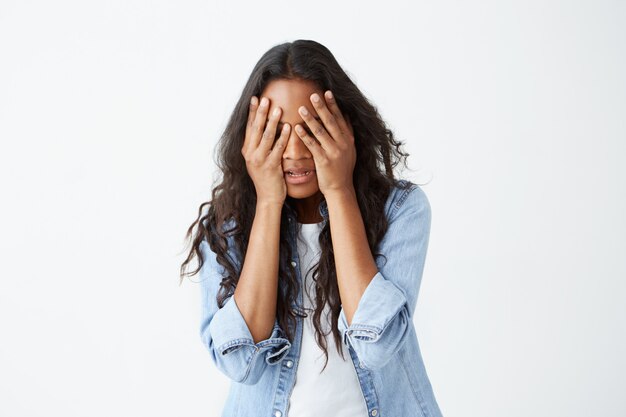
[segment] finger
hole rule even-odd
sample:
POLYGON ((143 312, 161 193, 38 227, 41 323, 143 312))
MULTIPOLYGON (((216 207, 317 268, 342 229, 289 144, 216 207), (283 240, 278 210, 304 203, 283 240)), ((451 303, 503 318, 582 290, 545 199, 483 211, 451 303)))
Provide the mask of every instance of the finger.
POLYGON ((340 109, 339 108, 334 96, 330 90, 325 91, 325 97, 327 105, 330 111, 334 116, 342 132, 347 133, 345 132, 350 132, 350 128, 349 128, 345 119, 340 109))
POLYGON ((244 154, 249 144, 253 123, 256 113, 258 106, 258 100, 256 96, 252 96, 250 101, 249 110, 246 126, 246 133, 244 139, 244 143, 242 149, 242 151, 244 154))
POLYGON ((259 147, 263 155, 267 155, 270 151, 275 142, 277 133, 276 128, 281 115, 281 107, 275 107, 271 113, 270 117, 267 122, 259 147))
POLYGON ((258 100, 256 96, 252 96, 251 99, 249 108, 249 112, 247 121, 247 125, 248 127, 252 126, 258 106, 258 100))
MULTIPOLYGON (((322 147, 327 150, 331 149, 334 145, 334 140, 329 134, 321 123, 313 117, 313 115, 307 110, 305 106, 301 106, 299 109, 299 113, 311 131, 313 135, 320 143, 322 147)), ((310 136, 305 132, 306 136, 310 136)))
POLYGON ((272 164, 278 164, 282 163, 282 156, 288 140, 290 135, 290 128, 291 128, 289 124, 284 124, 280 132, 280 136, 275 142, 270 154, 268 157, 272 162, 272 164))
POLYGON ((256 112, 253 124, 251 127, 250 142, 251 149, 252 151, 256 150, 263 134, 267 118, 267 114, 269 110, 269 100, 267 97, 263 97, 260 102, 259 106, 256 112))
POLYGON ((341 128, 338 124, 336 119, 333 113, 329 109, 326 104, 324 100, 322 100, 318 94, 314 92, 310 98, 311 102, 317 113, 320 117, 322 121, 324 126, 332 139, 336 141, 341 139, 341 128))
POLYGON ((325 153, 321 145, 317 142, 313 136, 309 135, 301 125, 297 124, 295 128, 297 136, 302 140, 313 155, 316 165, 325 157, 325 153))

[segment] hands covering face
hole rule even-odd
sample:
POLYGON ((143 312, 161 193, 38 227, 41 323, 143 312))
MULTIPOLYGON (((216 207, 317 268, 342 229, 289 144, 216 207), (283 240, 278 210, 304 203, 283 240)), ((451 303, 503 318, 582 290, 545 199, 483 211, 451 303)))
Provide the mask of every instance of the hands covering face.
POLYGON ((324 99, 315 93, 310 96, 310 100, 322 122, 317 121, 304 105, 299 108, 299 113, 314 136, 309 135, 299 123, 295 127, 296 134, 305 144, 312 154, 315 162, 316 173, 320 190, 325 195, 334 191, 353 190, 353 173, 356 161, 356 151, 352 126, 343 116, 330 90, 324 93, 324 99))

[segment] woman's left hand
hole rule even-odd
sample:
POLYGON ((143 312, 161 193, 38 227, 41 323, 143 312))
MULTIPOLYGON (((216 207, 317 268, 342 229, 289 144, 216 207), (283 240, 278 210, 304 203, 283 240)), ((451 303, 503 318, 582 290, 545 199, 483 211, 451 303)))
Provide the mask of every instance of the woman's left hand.
POLYGON ((311 113, 303 105, 299 109, 299 113, 315 137, 309 135, 299 123, 295 127, 296 133, 312 153, 314 158, 318 183, 321 192, 326 195, 336 191, 354 191, 353 174, 356 161, 356 151, 352 126, 343 116, 330 90, 325 93, 323 100, 317 93, 310 95, 311 102, 323 124, 316 120, 311 113))

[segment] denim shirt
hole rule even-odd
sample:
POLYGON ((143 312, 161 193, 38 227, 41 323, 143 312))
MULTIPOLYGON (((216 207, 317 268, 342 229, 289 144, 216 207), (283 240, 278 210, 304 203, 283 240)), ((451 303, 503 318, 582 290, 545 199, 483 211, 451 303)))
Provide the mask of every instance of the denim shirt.
MULTIPOLYGON (((388 258, 376 257, 378 271, 364 291, 349 326, 342 307, 338 323, 344 349, 348 349, 370 417, 442 417, 441 412, 434 395, 422 358, 413 319, 428 246, 431 218, 430 203, 421 187, 406 180, 399 180, 410 188, 394 187, 385 204, 385 213, 390 225, 377 250, 388 258)), ((302 337, 303 318, 297 317, 297 325, 293 343, 288 340, 276 319, 270 338, 255 343, 234 298, 230 296, 222 308, 218 309, 216 298, 223 271, 207 242, 203 241, 200 246, 206 261, 200 271, 201 297, 200 337, 217 368, 231 380, 230 388, 221 417, 288 417, 288 401, 294 385, 302 337)), ((292 266, 299 265, 296 240, 296 212, 288 210, 289 240, 293 252, 292 266)), ((327 205, 324 199, 318 207, 324 222, 328 221, 327 205)), ((303 305, 303 295, 301 290, 297 297, 303 305)), ((300 268, 295 268, 298 278, 302 279, 300 268)), ((229 241, 229 255, 232 260, 232 245, 229 241)))

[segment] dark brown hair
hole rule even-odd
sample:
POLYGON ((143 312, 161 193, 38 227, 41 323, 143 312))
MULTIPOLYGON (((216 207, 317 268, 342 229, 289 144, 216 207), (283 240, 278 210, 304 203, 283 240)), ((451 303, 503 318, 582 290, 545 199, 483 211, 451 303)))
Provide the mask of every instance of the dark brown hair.
MULTIPOLYGON (((226 269, 217 298, 219 308, 233 294, 241 272, 228 256, 229 241, 234 242, 241 266, 246 252, 257 201, 254 185, 249 175, 241 151, 243 144, 250 100, 253 95, 259 97, 270 81, 282 79, 314 81, 322 91, 331 89, 341 111, 349 120, 353 127, 357 157, 353 178, 354 185, 370 248, 374 256, 378 245, 385 234, 388 225, 384 210, 386 201, 393 187, 400 184, 394 176, 394 169, 401 161, 406 168, 406 158, 410 155, 401 150, 402 142, 395 140, 392 131, 388 129, 377 110, 350 79, 327 48, 313 40, 298 40, 274 46, 265 53, 255 65, 217 145, 216 163, 222 176, 221 182, 213 187, 211 200, 200 205, 197 218, 187 230, 186 239, 191 240, 191 249, 180 270, 180 279, 197 274, 205 261, 200 250, 201 241, 206 240, 220 265, 226 269), (187 272, 188 265, 197 255, 199 264, 195 270, 187 272), (231 218, 235 221, 233 229, 223 229, 231 218)), ((320 321, 325 304, 330 303, 332 332, 339 354, 343 355, 341 337, 337 326, 341 305, 336 275, 329 222, 318 235, 321 251, 320 259, 314 270, 316 308, 313 315, 317 343, 328 358, 326 339, 321 330, 320 321)), ((301 311, 296 311, 290 307, 298 304, 297 297, 300 285, 294 268, 289 261, 293 255, 288 242, 286 212, 283 207, 279 256, 279 284, 277 302, 277 318, 288 339, 293 341, 297 316, 307 316, 301 311)), ((288 195, 284 203, 293 208, 293 199, 288 195)))

